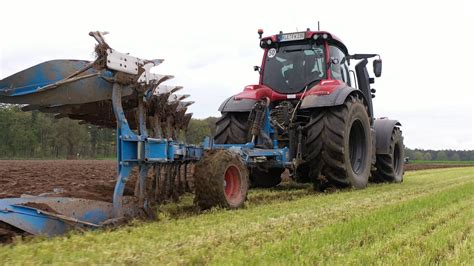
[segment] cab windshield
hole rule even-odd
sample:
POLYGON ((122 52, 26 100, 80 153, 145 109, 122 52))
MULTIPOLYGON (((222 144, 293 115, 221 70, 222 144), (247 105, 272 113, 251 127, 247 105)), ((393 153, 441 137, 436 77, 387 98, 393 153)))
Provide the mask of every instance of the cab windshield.
POLYGON ((265 64, 262 81, 264 85, 268 86, 277 92, 287 94, 297 93, 303 91, 306 86, 311 86, 321 80, 325 77, 326 67, 324 63, 324 45, 309 44, 293 45, 295 44, 268 49, 265 64))

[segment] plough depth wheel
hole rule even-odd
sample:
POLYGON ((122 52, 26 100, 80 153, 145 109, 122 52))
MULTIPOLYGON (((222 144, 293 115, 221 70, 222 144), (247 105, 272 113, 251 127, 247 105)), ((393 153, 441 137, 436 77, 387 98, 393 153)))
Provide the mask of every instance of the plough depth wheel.
POLYGON ((201 209, 208 209, 217 206, 233 209, 243 206, 248 190, 248 172, 246 167, 239 154, 234 153, 226 150, 214 150, 206 153, 202 160, 196 164, 194 176, 196 189, 195 190, 195 201, 201 209))

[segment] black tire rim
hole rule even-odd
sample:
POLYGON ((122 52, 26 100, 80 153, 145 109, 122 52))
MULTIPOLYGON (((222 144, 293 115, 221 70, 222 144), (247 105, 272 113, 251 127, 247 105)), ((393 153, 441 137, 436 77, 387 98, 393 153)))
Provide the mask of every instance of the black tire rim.
POLYGON ((395 175, 395 176, 399 176, 402 170, 402 166, 401 149, 399 143, 396 143, 394 147, 393 158, 393 164, 395 175))
POLYGON ((355 174, 359 175, 365 170, 366 158, 367 151, 366 150, 366 144, 367 140, 363 124, 360 120, 355 120, 352 125, 350 130, 349 143, 349 157, 352 169, 355 174))

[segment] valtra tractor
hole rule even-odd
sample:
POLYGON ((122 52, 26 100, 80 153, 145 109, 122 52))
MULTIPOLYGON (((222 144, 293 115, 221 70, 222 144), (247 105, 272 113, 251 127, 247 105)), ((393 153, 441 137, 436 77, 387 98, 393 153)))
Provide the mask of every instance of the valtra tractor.
MULTIPOLYGON (((219 108, 222 114, 216 125, 215 143, 227 144, 244 143, 250 142, 261 148, 288 148, 289 169, 292 177, 299 182, 313 182, 316 189, 323 190, 328 187, 347 187, 364 188, 369 181, 378 182, 401 182, 403 177, 403 156, 404 150, 402 134, 399 121, 386 119, 375 119, 372 100, 375 96, 375 89, 371 88, 375 78, 369 76, 367 68, 368 60, 377 57, 372 61, 375 77, 381 77, 382 62, 378 54, 349 54, 348 50, 341 40, 331 33, 323 31, 308 31, 283 34, 282 32, 262 39, 263 30, 259 30, 260 46, 264 51, 262 64, 253 68, 260 73, 259 84, 246 86, 244 91, 227 99, 219 108), (353 70, 349 67, 352 60, 357 61, 353 70)), ((263 157, 260 163, 249 167, 251 185, 258 187, 272 187, 281 183, 281 175, 285 168, 275 160, 263 157)))
POLYGON ((156 206, 169 186, 177 184, 191 172, 193 176, 195 204, 203 210, 217 206, 233 209, 241 207, 246 199, 249 186, 260 187, 272 187, 280 184, 282 172, 288 169, 292 178, 298 182, 313 182, 316 189, 323 190, 330 187, 345 187, 364 188, 368 182, 401 182, 403 177, 403 139, 398 120, 375 119, 372 102, 375 91, 371 86, 375 79, 369 76, 367 65, 371 58, 375 77, 381 77, 382 62, 377 54, 349 54, 344 44, 331 33, 308 30, 304 32, 284 33, 262 38, 263 31, 259 31, 260 45, 264 52, 262 65, 254 69, 260 73, 259 84, 245 87, 243 92, 229 98, 219 107, 222 117, 217 121, 215 137, 206 137, 201 145, 190 145, 176 139, 178 132, 186 129, 191 117, 186 111, 191 102, 182 101, 189 96, 174 94, 183 87, 161 85, 173 76, 152 73, 151 69, 164 60, 146 60, 113 50, 105 40, 103 31, 89 33, 98 43, 95 48, 96 57, 95 61, 75 60, 52 60, 37 65, 0 80, 0 103, 21 104, 24 111, 37 111, 54 114, 56 118, 67 118, 103 127, 116 128, 117 144, 117 175, 112 202, 56 196, 52 193, 0 199, 0 232, 54 236, 72 229, 97 228, 119 224, 134 217, 153 217, 156 206), (124 195, 125 187, 134 169, 138 170, 133 197, 124 195), (357 61, 353 71, 350 67, 351 61, 357 61), (194 170, 188 168, 194 164, 194 170))

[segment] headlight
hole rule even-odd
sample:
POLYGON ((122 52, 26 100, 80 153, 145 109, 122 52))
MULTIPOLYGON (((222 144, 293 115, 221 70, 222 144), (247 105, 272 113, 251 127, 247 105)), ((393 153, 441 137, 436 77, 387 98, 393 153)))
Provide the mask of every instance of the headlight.
POLYGON ((322 35, 323 39, 327 39, 328 38, 328 34, 325 33, 322 35))
POLYGON ((271 45, 272 43, 271 39, 268 39, 266 42, 267 45, 271 45))
POLYGON ((314 34, 312 38, 315 40, 317 40, 317 39, 319 36, 320 35, 314 34))

